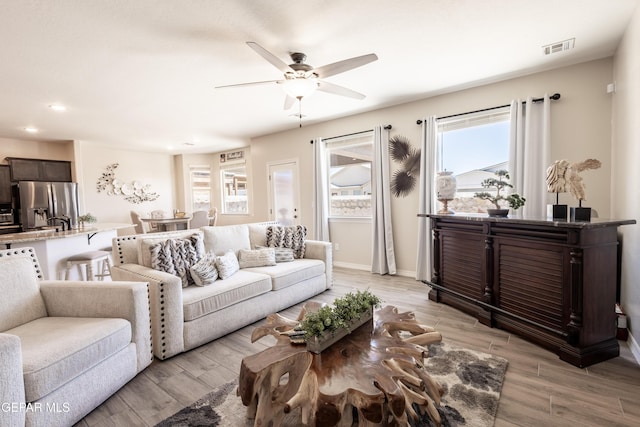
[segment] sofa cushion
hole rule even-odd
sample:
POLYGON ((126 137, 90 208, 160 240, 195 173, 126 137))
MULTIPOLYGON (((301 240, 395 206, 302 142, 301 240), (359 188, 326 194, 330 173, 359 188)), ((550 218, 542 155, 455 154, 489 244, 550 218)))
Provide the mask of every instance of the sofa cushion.
POLYGON ((293 249, 295 259, 304 258, 305 250, 305 244, 307 232, 306 226, 300 225, 295 226, 267 226, 267 236, 266 238, 267 246, 272 247, 280 247, 293 249))
POLYGON ((20 325, 47 315, 45 305, 40 293, 37 275, 34 266, 35 255, 32 250, 17 250, 2 251, 3 263, 0 269, 0 312, 0 332, 20 325))
POLYGON ((217 281, 213 286, 199 287, 193 286, 183 289, 183 303, 184 321, 190 321, 214 312, 237 303, 268 292, 272 290, 271 280, 269 276, 241 270, 228 279, 217 281))
POLYGON ((233 251, 236 255, 240 249, 251 249, 248 226, 245 224, 240 225, 222 226, 208 226, 200 228, 204 235, 204 245, 206 251, 212 251, 217 255, 223 255, 229 251, 233 251))
POLYGON ((21 341, 26 402, 36 401, 69 382, 129 345, 131 341, 131 324, 123 319, 52 317, 44 317, 6 331, 6 333, 18 336, 21 341))
POLYGON ((191 276, 196 286, 208 286, 215 282, 218 278, 218 271, 215 264, 217 256, 212 252, 208 252, 195 264, 191 266, 190 271, 191 276))
POLYGON ((252 249, 256 249, 260 246, 267 246, 266 240, 267 232, 267 227, 270 225, 278 225, 275 223, 270 224, 266 223, 252 223, 247 225, 249 230, 250 242, 252 249))
POLYGON ((272 287, 273 291, 282 289, 316 276, 324 274, 325 270, 325 263, 319 260, 309 259, 299 259, 292 262, 284 263, 280 263, 275 266, 250 268, 242 271, 247 271, 269 275, 272 281, 272 287))
POLYGON ((274 248, 260 248, 262 249, 248 250, 243 249, 239 251, 238 259, 240 268, 268 266, 272 266, 276 264, 276 257, 274 248))
POLYGON ((180 239, 176 238, 169 239, 152 244, 149 248, 151 259, 151 268, 169 273, 177 276, 181 278, 183 288, 195 283, 190 273, 191 266, 197 263, 203 257, 202 235, 196 234, 188 238, 184 238, 180 239))
POLYGON ((234 275, 240 269, 238 259, 233 251, 228 251, 227 253, 221 256, 217 256, 215 262, 216 268, 218 272, 219 278, 224 280, 234 275))

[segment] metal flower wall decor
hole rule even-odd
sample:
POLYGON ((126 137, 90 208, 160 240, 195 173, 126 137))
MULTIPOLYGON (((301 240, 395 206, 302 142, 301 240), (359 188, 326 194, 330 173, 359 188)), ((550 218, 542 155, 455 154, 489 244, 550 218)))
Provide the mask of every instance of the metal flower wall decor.
POLYGON ((411 147, 410 141, 406 137, 399 135, 389 138, 389 149, 391 158, 395 161, 401 163, 401 169, 394 172, 391 182, 391 190, 395 197, 405 197, 414 189, 420 170, 420 162, 421 150, 411 147))
POLYGON ((106 169, 98 179, 96 183, 96 188, 98 193, 106 191, 108 195, 112 195, 123 196, 128 201, 132 203, 141 203, 147 201, 155 201, 159 196, 159 194, 151 191, 148 184, 144 185, 135 180, 130 184, 122 182, 115 177, 115 170, 119 165, 118 163, 114 163, 107 166, 106 169))

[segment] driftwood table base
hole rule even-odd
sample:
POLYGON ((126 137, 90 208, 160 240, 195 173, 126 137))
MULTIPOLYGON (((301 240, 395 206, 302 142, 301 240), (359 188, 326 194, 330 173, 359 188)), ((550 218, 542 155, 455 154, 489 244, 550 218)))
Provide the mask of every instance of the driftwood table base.
POLYGON ((309 353, 304 345, 292 345, 287 335, 280 334, 296 326, 307 310, 318 309, 315 303, 307 303, 296 322, 276 314, 269 315, 265 326, 256 328, 252 335, 252 343, 269 334, 278 340, 274 346, 242 360, 238 393, 247 409, 247 416, 255 420, 254 426, 279 426, 285 414, 297 408, 301 410, 302 424, 322 426, 350 426, 355 422, 361 426, 409 426, 409 418, 416 420, 424 413, 438 426, 441 422, 437 409, 444 390, 429 375, 421 365, 429 344, 441 341, 441 335, 432 328, 420 325, 415 320, 413 313, 399 313, 394 306, 387 306, 375 313, 373 323, 364 325, 319 354, 309 353), (401 337, 400 332, 409 332, 411 336, 401 337))

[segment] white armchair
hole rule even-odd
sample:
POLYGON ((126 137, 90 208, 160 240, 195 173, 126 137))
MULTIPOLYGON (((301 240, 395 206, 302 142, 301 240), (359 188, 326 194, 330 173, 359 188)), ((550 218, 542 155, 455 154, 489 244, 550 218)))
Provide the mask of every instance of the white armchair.
POLYGON ((143 282, 103 282, 43 281, 38 262, 32 247, 0 251, 0 399, 2 403, 1 426, 68 426, 74 424, 104 401, 152 362, 150 328, 148 284, 143 282))

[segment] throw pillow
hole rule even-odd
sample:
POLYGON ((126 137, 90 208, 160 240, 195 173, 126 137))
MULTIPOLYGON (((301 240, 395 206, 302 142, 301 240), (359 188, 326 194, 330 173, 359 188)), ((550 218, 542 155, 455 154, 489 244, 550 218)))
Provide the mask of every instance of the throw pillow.
POLYGON ((190 273, 195 285, 198 286, 205 286, 210 285, 218 279, 218 272, 215 265, 216 257, 213 252, 209 252, 195 264, 190 267, 190 273))
POLYGON ((202 255, 201 249, 203 244, 201 242, 202 236, 197 234, 188 238, 180 239, 168 239, 154 244, 150 246, 151 264, 151 268, 169 273, 177 276, 181 278, 183 287, 186 287, 194 283, 189 271, 190 267, 198 262, 202 255))
POLYGON ((220 279, 225 279, 230 277, 234 274, 239 271, 239 265, 237 257, 233 251, 229 251, 224 255, 216 257, 216 261, 215 263, 220 279))
POLYGON ((240 268, 271 266, 276 265, 275 248, 261 248, 263 249, 249 250, 241 249, 239 252, 238 259, 240 268))
MULTIPOLYGON (((287 248, 283 248, 276 247, 272 248, 275 254, 275 259, 276 263, 289 262, 294 261, 294 256, 293 249, 287 248)), ((256 249, 263 249, 263 246, 256 246, 256 249)))
POLYGON ((274 247, 289 248, 293 250, 294 258, 304 258, 305 250, 305 244, 307 232, 306 226, 300 225, 295 226, 271 226, 267 227, 267 245, 270 247, 274 247))

